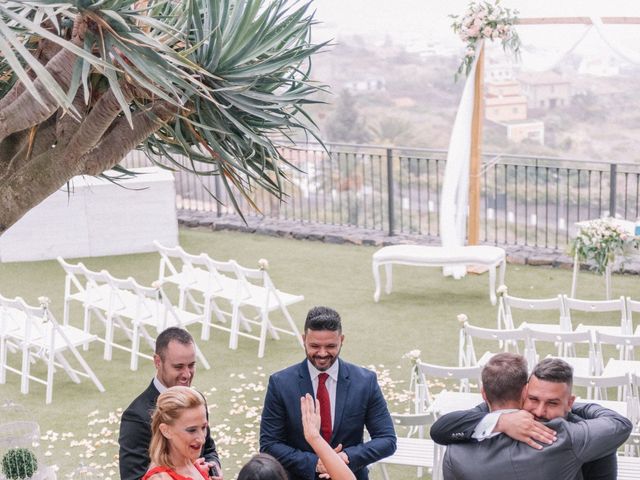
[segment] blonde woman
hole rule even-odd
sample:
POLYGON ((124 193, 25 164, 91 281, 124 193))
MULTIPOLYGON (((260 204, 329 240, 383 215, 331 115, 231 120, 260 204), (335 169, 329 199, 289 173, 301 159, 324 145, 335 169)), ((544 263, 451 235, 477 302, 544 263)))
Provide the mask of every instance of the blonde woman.
POLYGON ((152 416, 151 425, 152 436, 149 451, 151 462, 150 467, 142 480, 209 480, 208 465, 200 459, 201 450, 206 438, 207 422, 204 398, 200 393, 190 387, 176 386, 168 389, 158 397, 155 411, 152 416))

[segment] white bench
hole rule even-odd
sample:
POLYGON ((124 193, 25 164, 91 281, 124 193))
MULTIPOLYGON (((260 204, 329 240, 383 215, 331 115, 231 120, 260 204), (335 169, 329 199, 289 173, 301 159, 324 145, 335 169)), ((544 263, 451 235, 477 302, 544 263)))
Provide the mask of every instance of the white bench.
POLYGON ((506 254, 504 249, 492 246, 471 246, 449 247, 414 245, 395 245, 381 248, 373 254, 373 273, 375 284, 374 302, 378 301, 380 297, 380 278, 379 267, 384 265, 386 274, 386 293, 390 295, 392 287, 392 264, 432 267, 441 267, 457 265, 481 265, 489 267, 490 289, 490 295, 491 303, 495 305, 496 301, 496 267, 500 265, 500 284, 504 284, 504 279, 506 267, 506 254))

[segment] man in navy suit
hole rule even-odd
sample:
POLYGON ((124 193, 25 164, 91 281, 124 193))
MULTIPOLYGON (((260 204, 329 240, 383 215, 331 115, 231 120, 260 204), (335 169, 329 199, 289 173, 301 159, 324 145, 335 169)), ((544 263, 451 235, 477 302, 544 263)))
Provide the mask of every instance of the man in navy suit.
POLYGON ((328 478, 325 467, 304 439, 300 408, 300 398, 309 392, 320 401, 321 419, 321 432, 359 480, 368 480, 368 465, 393 454, 396 448, 396 437, 393 425, 385 400, 379 387, 375 373, 338 358, 344 338, 339 314, 333 309, 325 307, 314 307, 309 311, 305 322, 303 339, 307 358, 303 362, 273 374, 270 378, 262 414, 260 434, 260 451, 270 454, 280 461, 287 471, 290 480, 313 480, 317 478, 328 478), (370 436, 369 442, 362 441, 365 426, 370 436))

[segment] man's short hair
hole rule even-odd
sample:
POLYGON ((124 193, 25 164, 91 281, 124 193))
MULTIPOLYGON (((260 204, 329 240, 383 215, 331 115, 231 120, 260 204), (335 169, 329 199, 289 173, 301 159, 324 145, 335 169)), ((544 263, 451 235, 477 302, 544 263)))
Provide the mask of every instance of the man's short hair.
POLYGON ((177 327, 169 327, 160 333, 156 339, 155 352, 160 358, 164 360, 164 355, 171 341, 176 341, 184 345, 188 345, 194 343, 193 337, 191 335, 187 330, 177 327))
POLYGON ((522 397, 522 391, 528 380, 527 361, 522 355, 505 352, 494 355, 487 363, 483 369, 481 374, 483 387, 487 401, 491 404, 501 404, 511 401, 519 402, 522 397))
POLYGON ((337 311, 325 306, 315 306, 309 310, 305 322, 304 331, 310 330, 317 331, 323 330, 336 331, 341 333, 342 329, 340 316, 337 311))
POLYGON ((557 383, 566 383, 571 390, 573 382, 573 368, 565 361, 559 358, 548 357, 544 359, 537 364, 531 374, 540 380, 557 383))

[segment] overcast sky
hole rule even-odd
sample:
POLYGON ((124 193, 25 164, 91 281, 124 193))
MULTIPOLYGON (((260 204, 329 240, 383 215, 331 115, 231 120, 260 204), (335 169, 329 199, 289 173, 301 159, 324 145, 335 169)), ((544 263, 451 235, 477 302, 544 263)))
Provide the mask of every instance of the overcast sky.
MULTIPOLYGON (((450 29, 451 19, 449 14, 463 14, 470 0, 314 0, 318 20, 325 24, 326 32, 339 40, 340 36, 358 34, 383 38, 387 35, 401 44, 420 39, 454 45, 460 43, 450 29)), ((568 16, 625 16, 640 17, 640 0, 504 0, 500 3, 505 7, 519 10, 519 17, 568 16)), ((571 38, 577 37, 587 27, 579 26, 545 26, 527 27, 521 26, 518 30, 523 38, 523 43, 553 43, 572 42, 571 38)), ((639 53, 640 24, 632 26, 606 27, 609 33, 639 53)))

